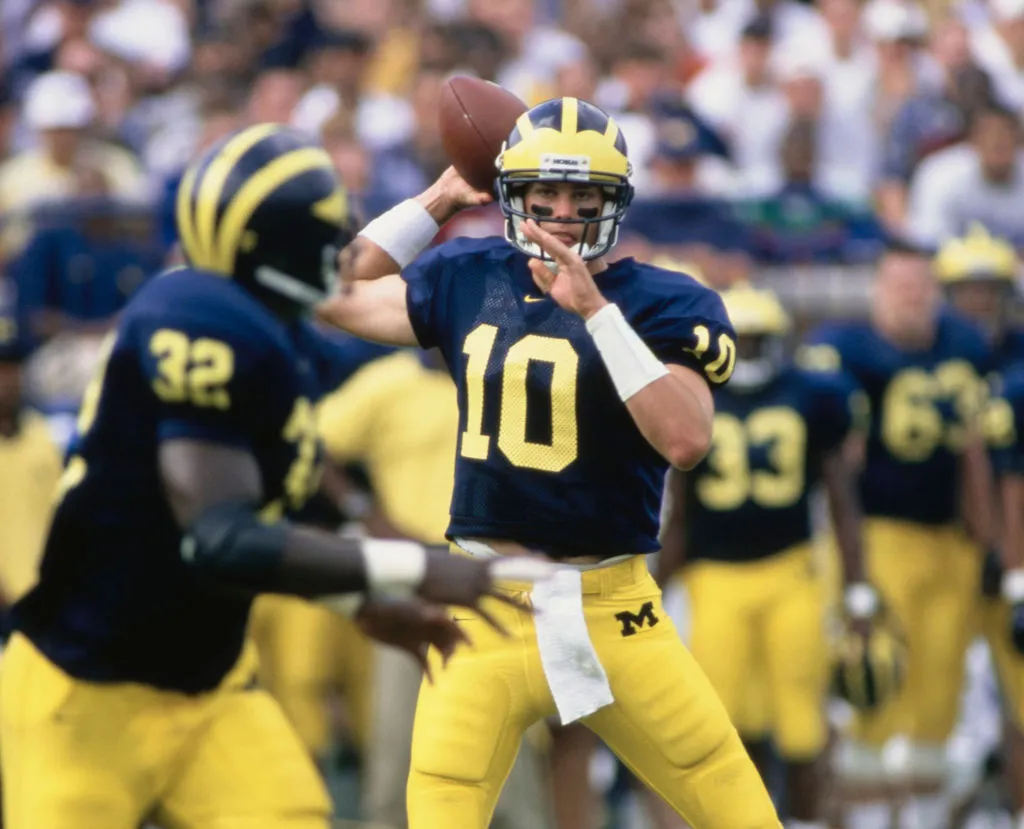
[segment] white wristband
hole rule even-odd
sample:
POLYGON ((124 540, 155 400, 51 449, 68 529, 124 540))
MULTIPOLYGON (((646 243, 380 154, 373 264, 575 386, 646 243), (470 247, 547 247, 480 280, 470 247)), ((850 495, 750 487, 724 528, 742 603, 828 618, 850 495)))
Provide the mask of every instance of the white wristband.
POLYGON ((407 199, 373 220, 361 230, 359 235, 368 238, 381 248, 404 269, 430 244, 439 231, 439 226, 427 210, 414 199, 407 199))
POLYGON ((854 618, 868 618, 876 614, 880 608, 880 600, 877 590, 867 582, 856 582, 846 587, 844 595, 844 604, 847 614, 854 618))
POLYGON ((669 373, 665 365, 657 358, 624 317, 617 305, 609 303, 586 321, 586 326, 594 341, 621 400, 625 402, 645 387, 669 373))
POLYGON ((1024 601, 1024 570, 1020 569, 1012 569, 1004 573, 1001 584, 1001 592, 1004 599, 1011 604, 1015 604, 1024 601))
POLYGON ((362 546, 368 585, 370 595, 391 598, 407 598, 413 595, 422 582, 426 572, 427 558, 425 550, 418 542, 399 540, 363 539, 362 546))

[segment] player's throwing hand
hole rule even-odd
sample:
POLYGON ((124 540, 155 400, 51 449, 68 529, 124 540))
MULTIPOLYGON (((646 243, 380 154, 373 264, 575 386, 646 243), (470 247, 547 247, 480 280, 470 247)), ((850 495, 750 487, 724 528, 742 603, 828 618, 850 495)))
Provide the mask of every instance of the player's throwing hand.
POLYGON ((598 288, 586 264, 580 255, 568 247, 560 240, 545 230, 535 220, 529 219, 523 222, 523 233, 529 241, 535 243, 552 258, 555 268, 550 268, 551 263, 532 257, 528 264, 535 283, 542 292, 550 295, 559 306, 588 319, 608 303, 598 288))

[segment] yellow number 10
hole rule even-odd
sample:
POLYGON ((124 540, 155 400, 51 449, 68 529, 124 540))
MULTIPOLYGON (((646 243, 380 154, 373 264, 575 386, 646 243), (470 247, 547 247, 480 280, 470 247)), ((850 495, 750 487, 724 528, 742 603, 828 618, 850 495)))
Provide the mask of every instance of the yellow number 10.
MULTIPOLYGON (((497 441, 499 449, 512 465, 549 472, 560 472, 577 458, 578 448, 576 395, 579 357, 568 340, 530 334, 509 347, 503 364, 501 402, 497 441), (527 441, 527 378, 530 361, 550 363, 552 367, 551 393, 551 444, 527 441)), ((466 429, 461 436, 460 455, 470 459, 485 460, 489 453, 491 437, 483 433, 485 376, 498 332, 494 325, 482 324, 473 330, 464 341, 463 351, 468 357, 466 369, 466 392, 467 396, 466 429)))

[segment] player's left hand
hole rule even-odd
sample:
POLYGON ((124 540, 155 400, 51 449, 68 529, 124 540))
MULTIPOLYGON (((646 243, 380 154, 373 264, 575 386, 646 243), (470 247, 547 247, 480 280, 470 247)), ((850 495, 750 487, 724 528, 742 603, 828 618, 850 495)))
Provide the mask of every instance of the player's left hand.
POLYGON ((354 618, 364 634, 380 642, 406 651, 419 663, 428 681, 432 682, 433 678, 427 657, 430 646, 436 647, 442 657, 442 664, 446 665, 459 643, 470 643, 469 638, 461 627, 451 619, 444 607, 415 599, 398 601, 367 600, 354 618))
POLYGON ((551 296, 559 306, 584 318, 588 319, 608 303, 598 288, 585 262, 579 254, 542 228, 532 218, 523 221, 523 232, 528 240, 540 246, 553 260, 554 270, 548 266, 552 264, 532 257, 528 263, 534 281, 540 291, 551 296))

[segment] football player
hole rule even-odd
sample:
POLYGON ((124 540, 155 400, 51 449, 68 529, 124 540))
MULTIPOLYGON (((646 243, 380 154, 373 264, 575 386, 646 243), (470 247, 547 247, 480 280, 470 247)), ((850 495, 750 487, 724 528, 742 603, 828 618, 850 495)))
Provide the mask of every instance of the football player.
MULTIPOLYGON (((408 537, 428 544, 444 543, 453 484, 458 428, 456 389, 438 350, 422 352, 403 350, 365 366, 320 403, 318 424, 328 458, 338 464, 362 463, 385 520, 392 526, 392 537, 408 537)), ((371 737, 363 766, 363 814, 365 819, 398 829, 406 825, 405 789, 408 778, 414 713, 421 676, 418 666, 399 651, 381 646, 375 649, 371 737)), ((526 739, 516 759, 507 786, 497 802, 494 825, 506 829, 543 829, 550 824, 543 760, 532 739, 526 739)))
POLYGON ((997 578, 993 573, 992 595, 984 609, 983 624, 996 667, 1004 700, 1008 731, 1005 741, 1007 765, 1006 779, 1016 814, 1015 827, 1024 827, 1024 809, 1022 805, 1022 740, 1022 700, 1024 696, 1024 365, 1017 365, 1001 378, 998 395, 992 402, 987 413, 987 433, 995 439, 994 464, 999 479, 1003 522, 1003 567, 997 578))
MULTIPOLYGON (((358 541, 290 523, 284 517, 302 506, 317 482, 319 458, 313 409, 324 342, 302 318, 335 285, 336 251, 353 237, 346 195, 325 152, 299 133, 277 125, 257 125, 224 139, 188 170, 179 189, 176 218, 188 266, 154 278, 132 298, 107 341, 105 361, 84 398, 48 536, 38 585, 15 606, 0 688, 0 718, 5 824, 9 829, 133 829, 149 819, 171 829, 218 826, 258 829, 328 826, 328 799, 314 767, 275 702, 251 684, 252 664, 241 651, 251 599, 255 593, 285 593, 320 599, 343 613, 358 604, 363 630, 421 656, 429 642, 448 655, 463 636, 441 608, 411 597, 470 605, 495 591, 501 568, 404 541, 358 541)), ((553 566, 534 558, 532 577, 553 566)))
MULTIPOLYGON (((1015 483, 1019 470, 1015 464, 1013 447, 1017 425, 1014 404, 1018 389, 1011 389, 1009 398, 1002 391, 1005 375, 1024 360, 1024 333, 1012 323, 1020 263, 1013 246, 1004 240, 990 235, 982 225, 974 225, 965 236, 948 240, 939 251, 935 260, 935 270, 950 305, 983 329, 993 349, 993 362, 988 380, 993 394, 985 414, 985 436, 994 452, 1001 480, 1000 489, 1004 505, 1003 524, 1007 541, 1016 536, 1021 515, 1020 495, 1015 483)), ((1004 712, 1007 719, 1004 738, 1007 772, 1004 776, 1015 811, 1024 816, 1024 661, 1007 634, 1011 607, 1001 593, 1003 563, 997 555, 990 552, 986 564, 980 612, 982 629, 990 649, 1004 700, 1004 712)), ((1003 555, 1016 555, 1014 547, 1004 547, 1003 555)))
POLYGON ((470 612, 454 614, 473 631, 473 648, 460 649, 436 684, 422 686, 415 721, 408 800, 410 829, 485 828, 527 726, 556 712, 563 724, 582 720, 695 829, 766 829, 780 826, 772 803, 722 705, 665 614, 644 554, 658 550, 659 509, 667 466, 691 468, 710 446, 713 410, 711 387, 729 380, 735 357, 734 337, 719 296, 688 277, 626 259, 610 264, 606 259, 633 194, 625 142, 617 124, 596 106, 567 96, 539 104, 520 117, 499 158, 496 187, 505 221, 505 238, 455 239, 419 255, 458 206, 450 195, 465 185, 452 169, 417 198, 401 204, 372 222, 343 256, 352 289, 321 308, 324 317, 365 338, 440 349, 458 388, 459 437, 448 535, 458 556, 513 558, 534 549, 572 565, 539 590, 519 589, 539 611, 536 617, 491 606, 514 634, 507 640, 488 633, 470 612))
MULTIPOLYGON (((989 349, 975 326, 941 306, 941 294, 927 253, 907 246, 893 246, 881 259, 874 285, 870 321, 828 324, 815 333, 801 355, 807 367, 849 373, 869 397, 871 417, 859 490, 865 513, 866 574, 907 639, 908 659, 905 683, 889 702, 869 712, 860 712, 838 758, 845 783, 877 791, 887 785, 914 791, 902 813, 905 825, 943 828, 949 820, 945 743, 955 725, 976 593, 980 588, 982 557, 960 522, 962 495, 969 508, 964 517, 986 549, 993 543, 991 472, 978 422, 989 349), (883 767, 881 749, 897 735, 910 742, 898 765, 883 767)), ((851 812, 851 827, 887 825, 890 807, 879 794, 851 812)))
POLYGON ((814 560, 810 491, 823 481, 843 562, 846 613, 870 636, 869 621, 879 607, 878 595, 863 576, 860 538, 860 511, 856 490, 856 440, 867 416, 861 392, 840 376, 805 371, 785 364, 785 339, 790 327, 788 316, 773 293, 744 286, 721 294, 737 336, 737 362, 729 385, 715 390, 714 438, 709 456, 691 472, 670 472, 673 508, 665 527, 660 565, 668 574, 685 564, 683 579, 690 602, 690 648, 726 706, 742 737, 752 742, 771 738, 787 768, 789 827, 824 828, 821 797, 821 758, 829 735, 825 709, 829 674, 825 624, 825 586, 814 560), (764 697, 752 705, 751 695, 764 697))

